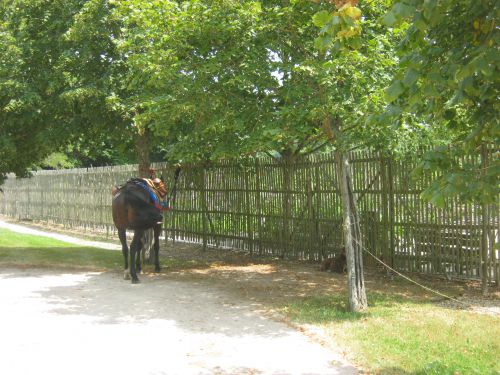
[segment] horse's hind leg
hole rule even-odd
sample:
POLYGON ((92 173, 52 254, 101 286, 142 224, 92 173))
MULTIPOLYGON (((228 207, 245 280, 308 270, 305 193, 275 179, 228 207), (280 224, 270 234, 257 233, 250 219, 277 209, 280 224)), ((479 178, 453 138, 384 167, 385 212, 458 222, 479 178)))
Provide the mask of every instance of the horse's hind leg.
POLYGON ((126 234, 126 230, 118 230, 118 234, 122 247, 122 252, 124 259, 124 279, 127 279, 126 280, 130 279, 130 274, 128 268, 128 257, 129 251, 127 243, 126 234))
POLYGON ((135 230, 133 239, 130 248, 130 274, 132 283, 139 283, 139 280, 136 273, 136 256, 141 250, 141 241, 144 231, 142 230, 135 230))
POLYGON ((136 257, 135 266, 136 272, 137 274, 141 274, 142 267, 141 262, 141 255, 143 250, 144 244, 144 235, 142 235, 139 242, 139 248, 137 252, 136 253, 136 257))
POLYGON ((153 227, 154 235, 154 252, 155 272, 160 272, 161 269, 159 259, 159 238, 161 230, 161 224, 157 224, 153 227))

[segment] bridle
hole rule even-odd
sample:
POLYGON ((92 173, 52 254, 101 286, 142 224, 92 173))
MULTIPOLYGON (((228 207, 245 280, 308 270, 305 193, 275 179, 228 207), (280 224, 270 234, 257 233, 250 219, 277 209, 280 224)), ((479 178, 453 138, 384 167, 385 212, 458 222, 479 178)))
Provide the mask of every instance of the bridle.
POLYGON ((178 180, 181 170, 181 166, 177 164, 177 167, 174 173, 174 184, 170 194, 169 195, 167 199, 167 207, 171 208, 175 204, 177 192, 177 186, 178 180))

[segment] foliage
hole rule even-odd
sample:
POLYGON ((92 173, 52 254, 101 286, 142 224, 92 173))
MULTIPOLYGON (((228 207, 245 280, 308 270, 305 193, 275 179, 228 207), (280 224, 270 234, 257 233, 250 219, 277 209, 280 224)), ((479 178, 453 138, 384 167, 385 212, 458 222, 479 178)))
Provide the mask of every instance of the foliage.
POLYGON ((241 3, 234 1, 220 2, 192 1, 179 4, 172 2, 125 1, 116 3, 117 13, 127 26, 122 38, 118 42, 119 49, 128 56, 128 63, 131 68, 128 84, 130 88, 141 84, 141 89, 135 97, 141 109, 133 118, 138 127, 150 126, 158 137, 162 137, 165 148, 170 156, 185 160, 201 160, 214 159, 243 152, 248 146, 246 132, 251 120, 258 124, 259 69, 258 58, 259 51, 252 50, 256 43, 255 30, 259 14, 258 2, 241 3))
POLYGON ((394 127, 391 122, 372 121, 373 116, 381 111, 385 106, 384 91, 392 78, 398 63, 393 46, 401 39, 401 31, 385 30, 377 20, 388 10, 386 1, 371 1, 361 3, 358 8, 350 2, 339 2, 340 8, 331 9, 315 16, 314 22, 320 29, 315 45, 324 53, 326 64, 325 75, 332 77, 342 76, 341 82, 334 82, 335 93, 340 93, 330 99, 332 108, 330 113, 344 124, 337 135, 345 139, 337 139, 343 149, 362 146, 373 147, 384 150, 392 150, 397 147, 401 147, 411 139, 402 136, 408 129, 394 127))
POLYGON ((67 169, 75 167, 75 163, 68 159, 67 155, 59 152, 55 152, 47 156, 40 164, 42 169, 67 169))
POLYGON ((46 153, 45 128, 39 125, 42 114, 40 109, 41 97, 25 78, 26 72, 22 63, 23 55, 23 50, 19 47, 14 34, 5 20, 5 10, 2 9, 0 21, 0 48, 3 52, 0 56, 0 176, 0 182, 5 173, 11 171, 23 174, 25 167, 42 156, 46 153))
POLYGON ((130 158, 120 156, 127 153, 126 144, 130 138, 121 131, 124 122, 120 113, 106 104, 111 73, 110 65, 116 59, 111 41, 116 25, 106 21, 102 1, 73 0, 69 1, 17 0, 1 6, 0 11, 0 44, 3 51, 9 51, 0 57, 0 143, 0 176, 11 171, 23 176, 36 164, 53 152, 70 153, 69 158, 75 158, 78 165, 104 160, 108 163, 130 158), (102 148, 116 148, 112 157, 106 156, 102 148), (99 2, 99 12, 91 12, 90 8, 99 2), (78 159, 83 152, 88 159, 78 159), (125 146, 119 154, 120 144, 125 146), (90 12, 94 17, 85 18, 90 12), (86 28, 80 27, 84 23, 86 28))
POLYGON ((9 35, 10 50, 14 53, 5 57, 13 60, 10 67, 5 64, 5 71, 2 75, 2 102, 0 113, 2 124, 3 139, 7 146, 1 173, 12 171, 22 175, 30 165, 56 150, 74 134, 85 132, 84 125, 89 123, 80 121, 74 113, 74 104, 69 102, 64 96, 68 74, 62 66, 67 46, 63 36, 72 21, 72 17, 81 5, 81 1, 24 1, 18 0, 12 2, 2 10, 1 19, 5 35, 9 35))
MULTIPOLYGON (((134 105, 141 107, 134 116, 134 122, 138 127, 149 125, 158 137, 163 137, 167 154, 174 158, 186 160, 203 160, 233 157, 260 152, 269 152, 275 155, 311 152, 327 144, 321 125, 326 112, 332 112, 346 124, 356 123, 359 132, 373 133, 362 129, 368 107, 380 107, 382 89, 391 77, 390 68, 395 62, 390 52, 392 34, 377 38, 375 34, 383 29, 374 22, 385 8, 379 4, 367 6, 367 33, 363 36, 370 46, 362 51, 352 51, 336 60, 319 55, 315 45, 317 30, 311 19, 322 7, 309 1, 294 1, 284 4, 280 1, 259 2, 253 1, 240 2, 232 1, 216 3, 206 1, 172 2, 150 2, 131 0, 114 3, 117 18, 123 20, 125 27, 117 45, 122 54, 126 55, 130 74, 125 81, 128 87, 137 94, 133 96, 134 105)), ((356 133, 350 140, 359 138, 356 133)))
POLYGON ((493 1, 410 0, 330 1, 213 1, 77 0, 16 0, 0 6, 0 47, 7 52, 0 57, 0 176, 11 170, 20 174, 53 152, 63 152, 77 165, 106 164, 133 160, 134 139, 147 130, 153 133, 152 151, 162 158, 205 161, 263 152, 276 157, 313 152, 329 145, 333 138, 325 119, 337 130, 335 147, 346 149, 369 146, 400 152, 417 152, 422 145, 450 144, 451 148, 428 154, 417 173, 440 173, 425 195, 437 204, 453 193, 479 202, 491 202, 498 193, 499 163, 479 167, 451 161, 456 154, 473 155, 498 141, 497 98, 498 75, 496 14, 499 6, 493 1), (399 59, 393 49, 399 44, 399 59))
POLYGON ((487 166, 473 163, 458 163, 451 161, 458 156, 475 156, 481 154, 485 147, 497 146, 500 133, 498 97, 499 74, 498 46, 500 34, 496 23, 500 10, 498 2, 490 0, 473 1, 469 0, 454 1, 450 0, 406 0, 395 2, 391 10, 382 19, 389 27, 405 29, 405 37, 399 45, 400 69, 386 93, 392 114, 396 117, 409 113, 417 115, 429 126, 446 129, 448 148, 439 148, 426 156, 417 173, 433 173, 437 171, 439 176, 423 194, 434 202, 443 205, 445 197, 458 195, 464 199, 487 203, 495 201, 499 192, 500 165, 498 160, 487 166))

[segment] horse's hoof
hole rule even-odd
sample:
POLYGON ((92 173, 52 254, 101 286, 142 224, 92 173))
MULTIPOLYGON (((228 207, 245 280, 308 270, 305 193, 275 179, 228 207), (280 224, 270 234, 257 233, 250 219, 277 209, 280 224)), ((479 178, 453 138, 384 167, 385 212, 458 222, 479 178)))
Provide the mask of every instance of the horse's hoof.
POLYGON ((131 284, 139 284, 140 282, 141 281, 137 278, 134 279, 134 277, 131 282, 133 283, 131 284))
POLYGON ((124 272, 124 280, 129 280, 131 278, 130 274, 127 270, 125 271, 124 272))

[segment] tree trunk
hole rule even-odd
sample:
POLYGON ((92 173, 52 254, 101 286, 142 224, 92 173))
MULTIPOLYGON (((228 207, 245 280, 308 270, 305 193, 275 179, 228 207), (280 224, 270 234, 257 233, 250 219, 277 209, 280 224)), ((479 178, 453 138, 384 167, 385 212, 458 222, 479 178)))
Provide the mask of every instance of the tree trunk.
POLYGON ((150 131, 147 127, 142 134, 138 134, 135 143, 138 160, 138 165, 139 163, 138 169, 139 177, 149 177, 150 159, 150 131))
POLYGON ((367 303, 363 271, 362 242, 359 218, 357 212, 352 186, 348 157, 343 151, 337 151, 337 170, 340 189, 343 207, 343 225, 347 263, 349 298, 349 310, 355 312, 366 310, 368 306, 367 303))
MULTIPOLYGON (((149 170, 150 166, 150 132, 147 127, 142 134, 138 132, 135 144, 138 161, 138 177, 145 178, 149 178, 150 176, 149 170)), ((142 240, 141 250, 142 260, 143 264, 152 264, 153 262, 152 239, 153 240, 153 228, 145 231, 142 240)))
POLYGON ((366 310, 368 306, 367 301, 363 272, 362 241, 359 218, 357 213, 353 190, 348 157, 342 149, 341 143, 342 137, 339 120, 333 122, 330 115, 326 115, 322 124, 323 130, 328 140, 336 143, 337 149, 336 157, 337 161, 337 172, 343 209, 343 222, 344 240, 346 255, 348 279, 349 311, 356 312, 366 310))

